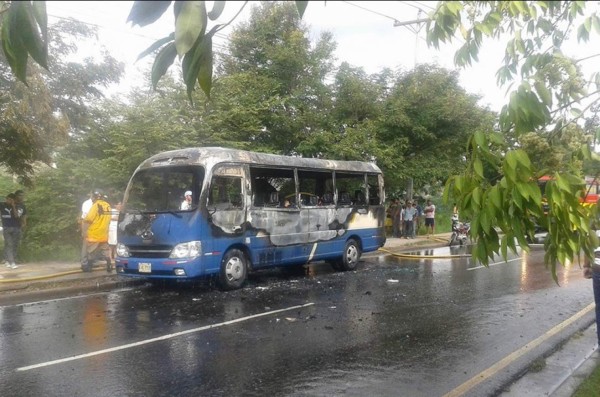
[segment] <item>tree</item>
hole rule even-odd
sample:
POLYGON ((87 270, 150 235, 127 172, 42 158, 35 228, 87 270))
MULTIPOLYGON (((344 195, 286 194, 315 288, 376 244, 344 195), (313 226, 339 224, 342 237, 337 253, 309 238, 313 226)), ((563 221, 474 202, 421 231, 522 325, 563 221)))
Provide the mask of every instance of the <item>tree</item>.
POLYGON ((220 78, 215 84, 207 118, 215 133, 215 138, 233 141, 237 147, 286 154, 297 153, 298 145, 316 131, 326 128, 327 110, 331 108, 330 90, 325 83, 326 78, 332 71, 332 54, 335 46, 329 33, 324 33, 313 46, 308 39, 308 28, 303 25, 293 4, 264 2, 253 7, 249 20, 235 27, 230 36, 229 55, 224 56, 219 70, 220 78))
POLYGON ((399 141, 404 141, 403 147, 396 154, 396 158, 404 159, 402 168, 393 175, 400 179, 412 178, 417 186, 439 182, 445 182, 449 176, 462 171, 465 166, 465 143, 470 134, 479 131, 487 133, 493 131, 495 113, 477 105, 478 97, 468 93, 459 85, 457 73, 436 66, 424 64, 410 71, 399 74, 385 102, 380 126, 381 130, 380 139, 392 145, 399 141))
POLYGON ((476 62, 479 49, 486 39, 498 38, 507 40, 504 61, 496 73, 499 85, 513 84, 509 103, 503 107, 499 120, 501 134, 475 133, 469 141, 468 151, 469 157, 467 171, 448 180, 446 194, 458 198, 462 213, 472 217, 471 230, 478 242, 474 256, 484 263, 500 252, 505 258, 508 250, 516 250, 515 239, 523 249, 529 248, 525 236, 531 236, 536 225, 542 225, 549 230, 549 238, 545 241, 546 260, 556 281, 556 264, 574 261, 582 250, 590 258, 598 242, 591 228, 597 213, 578 204, 583 192, 582 162, 598 158, 590 149, 589 140, 564 154, 560 163, 534 164, 521 146, 535 133, 546 139, 549 148, 585 117, 586 111, 600 100, 600 74, 582 75, 581 64, 600 54, 590 54, 580 59, 574 59, 565 54, 567 39, 576 32, 578 40, 587 41, 592 33, 600 33, 600 18, 591 8, 597 4, 580 1, 456 2, 446 1, 439 4, 427 26, 428 42, 434 46, 454 40, 458 34, 466 41, 456 53, 455 62, 460 66, 476 62), (544 174, 553 176, 546 189, 550 211, 547 217, 542 209, 541 194, 536 182, 544 174), (495 169, 499 177, 490 181, 483 172, 485 167, 495 169), (503 235, 499 241, 498 227, 503 235))
MULTIPOLYGON (((214 21, 220 17, 227 1, 214 1, 212 10, 207 13, 205 1, 135 1, 127 20, 134 25, 145 26, 156 22, 170 7, 172 2, 175 15, 174 30, 170 35, 158 40, 139 56, 141 57, 151 54, 156 54, 151 73, 151 82, 155 89, 159 81, 174 62, 176 56, 183 57, 182 72, 190 101, 197 82, 206 95, 210 98, 213 76, 213 60, 212 37, 218 32, 233 22, 248 2, 234 4, 240 7, 238 12, 228 23, 221 25, 215 25, 207 32, 209 21, 214 21)), ((0 1, 0 14, 3 18, 0 39, 5 55, 9 60, 10 68, 20 81, 27 83, 27 64, 30 57, 42 67, 48 68, 47 15, 45 1, 0 1)), ((309 1, 295 1, 298 12, 301 18, 309 1)))
POLYGON ((52 69, 52 73, 48 73, 36 64, 30 64, 26 71, 27 84, 15 80, 10 70, 12 60, 0 53, 0 164, 4 166, 8 172, 19 176, 24 183, 29 183, 37 163, 52 164, 55 150, 66 143, 68 136, 88 128, 94 119, 92 100, 103 97, 99 88, 118 81, 124 69, 115 59, 107 55, 101 60, 84 59, 81 63, 66 60, 78 49, 76 43, 94 36, 95 31, 83 24, 73 21, 63 21, 48 28, 47 33, 51 54, 45 59, 52 69))
POLYGON ((195 146, 207 140, 208 129, 201 119, 201 112, 191 106, 181 85, 177 85, 170 79, 165 79, 160 95, 151 95, 133 91, 125 103, 114 100, 104 100, 96 107, 97 118, 86 133, 79 135, 59 151, 54 160, 56 166, 41 170, 35 174, 33 188, 28 190, 27 201, 30 219, 24 241, 30 259, 48 258, 50 252, 54 260, 58 255, 63 259, 76 259, 80 240, 77 228, 77 217, 82 203, 92 189, 100 188, 109 194, 109 203, 113 204, 122 199, 129 179, 139 164, 148 157, 158 152, 184 147, 195 146))

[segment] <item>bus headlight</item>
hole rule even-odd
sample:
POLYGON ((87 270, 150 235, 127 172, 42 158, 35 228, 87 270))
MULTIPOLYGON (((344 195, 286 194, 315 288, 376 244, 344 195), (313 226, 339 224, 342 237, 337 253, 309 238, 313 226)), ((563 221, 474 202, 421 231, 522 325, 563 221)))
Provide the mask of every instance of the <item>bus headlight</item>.
POLYGON ((179 259, 184 258, 193 258, 197 257, 201 255, 201 241, 192 241, 191 242, 181 243, 176 245, 171 252, 169 258, 175 258, 179 259))
POLYGON ((121 243, 118 243, 116 247, 116 252, 117 256, 124 257, 129 257, 130 255, 127 246, 121 243))

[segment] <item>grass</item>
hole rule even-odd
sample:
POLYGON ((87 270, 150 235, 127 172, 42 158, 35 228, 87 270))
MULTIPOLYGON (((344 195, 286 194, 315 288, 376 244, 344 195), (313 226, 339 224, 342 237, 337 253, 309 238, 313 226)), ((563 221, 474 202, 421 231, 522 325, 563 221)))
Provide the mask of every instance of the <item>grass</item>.
POLYGON ((583 383, 579 386, 575 392, 572 397, 598 397, 600 394, 600 365, 595 368, 595 369, 589 377, 583 381, 583 383))

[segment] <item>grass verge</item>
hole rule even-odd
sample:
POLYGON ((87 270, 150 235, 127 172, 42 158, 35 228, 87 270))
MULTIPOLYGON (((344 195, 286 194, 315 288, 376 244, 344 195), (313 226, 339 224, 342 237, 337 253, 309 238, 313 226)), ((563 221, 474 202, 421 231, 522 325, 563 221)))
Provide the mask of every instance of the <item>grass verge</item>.
POLYGON ((575 392, 572 397, 598 397, 600 394, 600 365, 595 368, 595 369, 589 377, 583 381, 583 383, 579 386, 575 392))

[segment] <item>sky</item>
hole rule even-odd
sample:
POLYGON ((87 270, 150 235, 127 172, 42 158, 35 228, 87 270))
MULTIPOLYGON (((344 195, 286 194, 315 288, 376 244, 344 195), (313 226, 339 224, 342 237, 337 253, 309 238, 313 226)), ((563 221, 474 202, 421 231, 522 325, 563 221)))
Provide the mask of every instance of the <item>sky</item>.
MULTIPOLYGON (((330 31, 338 45, 335 55, 339 64, 344 61, 356 67, 363 67, 367 73, 377 73, 386 67, 396 70, 410 70, 418 63, 433 63, 449 69, 456 69, 453 63, 454 52, 461 43, 457 42, 439 49, 429 48, 425 42, 424 25, 394 26, 395 21, 404 22, 424 18, 436 3, 424 1, 310 1, 303 19, 310 28, 311 39, 315 40, 323 30, 330 31)), ((128 82, 121 87, 126 90, 131 85, 140 85, 153 57, 149 56, 136 63, 137 56, 156 40, 166 36, 173 31, 172 9, 168 10, 158 22, 143 28, 130 26, 126 21, 133 2, 123 1, 47 1, 47 7, 50 24, 61 18, 74 18, 99 28, 99 39, 115 58, 125 63, 128 82)), ((460 70, 460 82, 467 92, 482 96, 480 104, 498 112, 506 102, 505 89, 496 86, 495 73, 501 63, 504 53, 504 47, 498 43, 487 42, 481 50, 478 63, 460 70)), ((244 2, 228 1, 223 14, 217 22, 221 23, 229 21, 238 11, 244 2)), ((220 31, 214 42, 216 52, 227 44, 227 36, 231 28, 220 31)), ((249 16, 251 1, 232 25, 243 21, 249 16)), ((94 46, 85 50, 91 53, 99 49, 94 46)), ((207 4, 208 11, 213 6, 210 0, 207 4)))

